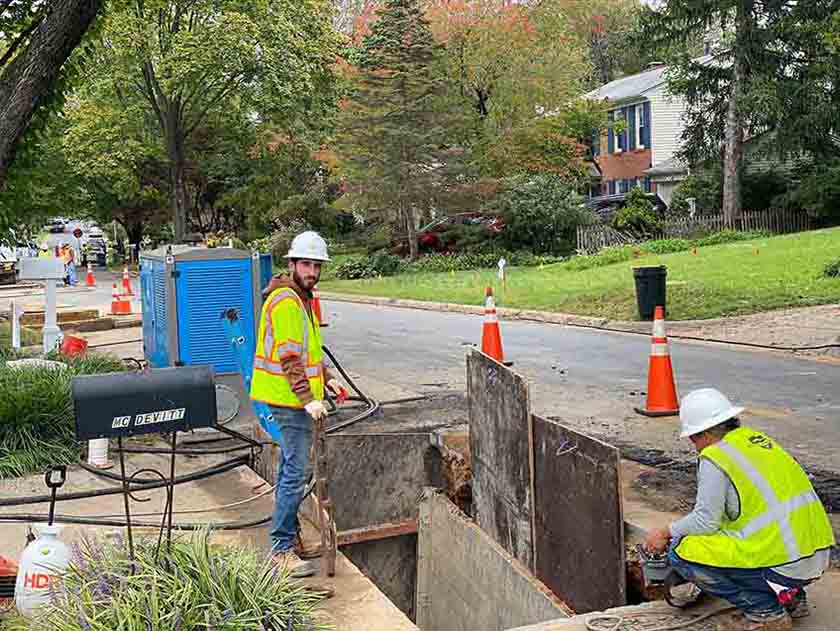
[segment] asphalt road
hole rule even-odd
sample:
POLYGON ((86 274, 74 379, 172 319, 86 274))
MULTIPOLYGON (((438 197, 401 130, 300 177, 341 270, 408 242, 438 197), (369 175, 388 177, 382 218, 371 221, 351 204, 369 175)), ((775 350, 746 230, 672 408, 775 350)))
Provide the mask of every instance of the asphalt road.
MULTIPOLYGON (((677 440, 675 419, 649 419, 636 415, 631 408, 644 402, 650 341, 649 337, 526 322, 501 322, 506 358, 515 361, 514 369, 530 380, 534 412, 547 416, 556 417, 595 434, 687 456, 692 450, 677 440)), ((704 386, 718 387, 735 401, 749 407, 745 420, 770 432, 798 455, 816 467, 840 471, 840 364, 801 359, 776 352, 743 351, 719 345, 671 343, 671 351, 679 394, 704 386)), ((332 302, 325 304, 330 326, 325 332, 325 341, 355 374, 364 375, 367 382, 399 385, 409 391, 428 392, 450 389, 461 390, 465 385, 464 349, 480 342, 482 317, 332 302)))

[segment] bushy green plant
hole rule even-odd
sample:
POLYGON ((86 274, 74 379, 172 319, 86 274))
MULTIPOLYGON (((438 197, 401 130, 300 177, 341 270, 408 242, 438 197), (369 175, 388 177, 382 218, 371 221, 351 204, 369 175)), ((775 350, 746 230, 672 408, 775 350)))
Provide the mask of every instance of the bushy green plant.
POLYGON ((706 170, 687 176, 675 189, 668 207, 667 213, 669 217, 685 217, 689 215, 690 208, 689 199, 695 199, 695 212, 719 212, 722 204, 722 171, 718 169, 706 170))
POLYGON ((9 628, 18 631, 100 631, 120 629, 190 631, 253 631, 297 629, 324 630, 330 627, 317 617, 317 608, 323 596, 290 579, 287 572, 277 569, 268 558, 249 548, 214 546, 210 544, 207 530, 174 539, 170 551, 164 545, 157 555, 157 538, 142 538, 137 541, 134 571, 126 548, 121 541, 111 542, 88 540, 75 547, 70 568, 53 590, 51 600, 33 622, 19 617, 8 621, 9 628))
POLYGON ((827 278, 840 278, 840 259, 834 261, 827 264, 824 268, 823 272, 823 276, 827 278))
POLYGON ((577 227, 594 221, 591 213, 584 207, 582 199, 571 186, 556 176, 544 174, 517 178, 511 181, 507 189, 497 197, 494 203, 494 210, 504 218, 505 227, 499 235, 505 247, 510 251, 527 250, 538 254, 567 255, 574 251, 577 227))
POLYGON ((543 265, 556 263, 563 259, 557 257, 536 255, 530 252, 518 252, 495 251, 491 252, 429 255, 421 257, 417 260, 405 265, 403 269, 404 273, 417 273, 424 272, 429 273, 459 271, 465 271, 475 269, 489 269, 496 268, 500 259, 504 257, 509 266, 523 267, 543 265))
POLYGON ((125 370, 125 364, 117 358, 103 355, 89 355, 69 358, 54 354, 48 358, 59 361, 65 368, 52 369, 41 367, 11 368, 5 362, 0 364, 0 478, 14 477, 41 470, 50 464, 71 464, 79 460, 80 448, 74 437, 74 419, 70 383, 74 375, 100 374, 125 370))
POLYGON ((400 258, 385 252, 379 252, 371 256, 360 255, 347 257, 344 261, 338 264, 334 271, 334 277, 340 279, 351 280, 395 275, 399 272, 403 264, 400 258))
POLYGON ((635 234, 648 235, 660 232, 662 228, 662 221, 656 214, 652 203, 641 188, 635 186, 627 196, 625 206, 619 210, 613 218, 612 224, 617 230, 634 232, 635 234))

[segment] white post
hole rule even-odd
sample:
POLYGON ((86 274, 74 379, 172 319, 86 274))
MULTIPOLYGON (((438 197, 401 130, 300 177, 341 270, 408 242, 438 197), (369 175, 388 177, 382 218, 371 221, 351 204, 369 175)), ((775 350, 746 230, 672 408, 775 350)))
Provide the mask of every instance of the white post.
POLYGON ((21 349, 21 341, 20 318, 23 312, 22 308, 18 306, 15 300, 12 300, 10 305, 11 309, 12 344, 13 349, 21 349))
POLYGON ((57 299, 56 280, 52 279, 46 279, 45 284, 45 293, 46 297, 45 308, 45 321, 43 331, 43 345, 45 353, 51 352, 60 342, 63 334, 57 325, 57 299))

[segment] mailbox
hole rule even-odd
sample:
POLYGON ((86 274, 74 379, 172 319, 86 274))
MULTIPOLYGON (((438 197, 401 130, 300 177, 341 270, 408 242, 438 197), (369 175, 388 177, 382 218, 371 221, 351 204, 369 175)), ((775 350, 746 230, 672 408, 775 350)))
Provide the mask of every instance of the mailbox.
POLYGON ((214 371, 210 366, 186 366, 125 373, 73 377, 72 385, 77 440, 118 437, 152 433, 167 433, 215 426, 217 417, 214 371))
POLYGON ((60 280, 64 278, 65 274, 64 262, 61 259, 52 257, 40 257, 38 258, 20 258, 18 262, 19 274, 20 280, 60 280))

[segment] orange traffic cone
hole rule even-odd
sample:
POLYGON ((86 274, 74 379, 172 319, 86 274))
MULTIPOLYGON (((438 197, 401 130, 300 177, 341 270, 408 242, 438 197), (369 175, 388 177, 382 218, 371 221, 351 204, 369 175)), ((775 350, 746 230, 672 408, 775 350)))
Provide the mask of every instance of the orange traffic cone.
POLYGON ((95 287, 95 280, 94 275, 92 270, 92 266, 90 263, 87 265, 86 286, 91 287, 95 287))
POLYGON ((122 293, 125 295, 133 295, 130 278, 127 266, 125 266, 122 278, 122 293))
POLYGON ((131 303, 129 299, 119 293, 116 283, 113 286, 111 312, 112 315, 130 315, 132 312, 131 303))
POLYGON ((649 363, 647 398, 645 409, 635 408, 636 413, 651 417, 673 416, 679 414, 679 405, 669 351, 669 347, 665 332, 664 308, 658 305, 655 311, 652 340, 652 348, 649 363))
POLYGON ((492 286, 486 289, 485 318, 483 325, 482 336, 481 351, 492 358, 501 363, 505 363, 499 326, 493 293, 492 286))
POLYGON ((312 310, 319 323, 321 327, 326 327, 327 324, 322 315, 320 300, 320 294, 316 285, 312 291, 312 310))

